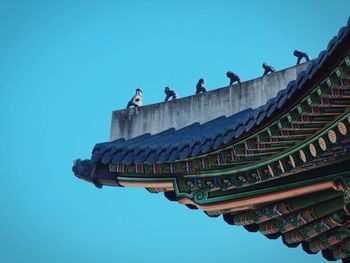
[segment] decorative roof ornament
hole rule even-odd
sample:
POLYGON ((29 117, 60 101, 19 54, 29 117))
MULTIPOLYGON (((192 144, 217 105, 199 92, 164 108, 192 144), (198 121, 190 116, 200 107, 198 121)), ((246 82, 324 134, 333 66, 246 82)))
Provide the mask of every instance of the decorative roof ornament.
POLYGON ((139 107, 143 105, 143 101, 142 94, 143 92, 141 88, 137 88, 136 91, 135 95, 132 98, 128 103, 126 108, 128 109, 132 106, 135 107, 139 107))
POLYGON ((297 57, 297 63, 296 63, 297 65, 300 64, 300 63, 303 58, 307 61, 311 60, 310 59, 309 54, 308 56, 305 52, 297 51, 299 50, 294 50, 293 55, 297 57))

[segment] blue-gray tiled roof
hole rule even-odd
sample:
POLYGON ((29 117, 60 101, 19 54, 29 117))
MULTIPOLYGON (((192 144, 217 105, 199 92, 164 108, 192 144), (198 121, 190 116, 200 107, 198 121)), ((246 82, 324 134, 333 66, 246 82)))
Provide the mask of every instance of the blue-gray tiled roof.
POLYGON ((147 133, 137 137, 128 140, 120 139, 110 142, 97 144, 93 150, 91 159, 95 162, 99 161, 104 164, 121 162, 122 160, 125 164, 136 163, 145 163, 150 164, 157 163, 170 162, 196 156, 209 151, 214 150, 235 139, 239 138, 242 134, 250 131, 258 125, 264 124, 263 123, 285 105, 288 101, 293 100, 293 95, 299 90, 305 89, 305 83, 315 75, 319 70, 323 68, 326 61, 333 54, 336 49, 350 33, 350 18, 347 26, 340 29, 338 35, 331 40, 328 45, 326 50, 321 52, 317 58, 311 62, 306 70, 299 73, 296 80, 290 82, 285 89, 280 91, 275 97, 268 100, 266 104, 255 109, 247 109, 228 117, 222 116, 202 124, 194 123, 181 129, 176 130, 172 128, 153 135, 147 133))

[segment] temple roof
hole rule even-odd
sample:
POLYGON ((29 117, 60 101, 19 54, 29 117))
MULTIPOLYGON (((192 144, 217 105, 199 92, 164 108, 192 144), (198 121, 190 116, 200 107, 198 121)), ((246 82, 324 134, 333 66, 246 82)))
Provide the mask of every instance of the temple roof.
POLYGON ((237 139, 248 134, 259 126, 265 125, 277 113, 282 113, 286 105, 292 103, 304 93, 308 91, 310 83, 318 81, 317 75, 322 69, 327 67, 327 63, 335 57, 334 53, 340 46, 347 44, 345 40, 349 35, 349 25, 340 29, 337 36, 331 39, 328 44, 327 49, 321 52, 317 58, 310 63, 306 70, 299 73, 296 80, 289 82, 286 88, 280 91, 275 97, 268 100, 266 104, 255 109, 250 108, 229 116, 223 116, 202 124, 198 123, 194 123, 181 129, 176 130, 172 128, 162 132, 152 135, 148 133, 139 136, 128 140, 122 138, 111 142, 97 144, 93 149, 92 160, 96 162, 100 161, 105 164, 112 162, 117 163, 122 161, 126 164, 136 163, 135 164, 145 163, 150 164, 157 163, 172 162, 176 160, 182 160, 216 150, 237 139))
POLYGON ((177 130, 173 128, 152 135, 147 133, 128 140, 122 139, 98 144, 94 147, 91 160, 77 160, 72 168, 77 177, 93 183, 99 188, 103 185, 144 187, 152 193, 164 192, 165 197, 172 201, 176 201, 193 209, 202 209, 209 217, 217 217, 221 215, 228 224, 242 226, 251 232, 260 232, 270 239, 281 238, 283 243, 289 247, 301 246, 307 253, 313 254, 321 252, 326 259, 350 262, 350 46, 350 18, 347 26, 340 29, 338 34, 310 65, 273 98, 264 105, 255 109, 250 108, 229 116, 222 116, 202 124, 195 123, 177 130))

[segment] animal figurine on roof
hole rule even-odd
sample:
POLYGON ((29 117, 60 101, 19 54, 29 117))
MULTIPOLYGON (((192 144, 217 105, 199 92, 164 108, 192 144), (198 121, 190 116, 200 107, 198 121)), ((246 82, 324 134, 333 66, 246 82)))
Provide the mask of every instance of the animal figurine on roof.
POLYGON ((131 106, 138 107, 142 106, 143 102, 142 95, 142 90, 141 88, 137 88, 136 91, 135 95, 132 98, 128 103, 126 108, 129 109, 131 106))
POLYGON ((206 88, 204 87, 205 81, 203 78, 200 78, 197 83, 196 86, 196 94, 203 93, 207 92, 206 88))
POLYGON ((268 73, 272 73, 276 71, 273 67, 265 63, 263 63, 262 66, 264 69, 263 77, 264 76, 268 74, 268 73))
POLYGON ((305 52, 300 52, 302 51, 295 50, 293 54, 297 57, 297 61, 296 65, 300 64, 301 61, 304 57, 307 62, 308 60, 309 62, 310 58, 305 52))
POLYGON ((165 102, 169 100, 171 97, 171 100, 177 99, 177 95, 175 91, 170 89, 170 87, 165 87, 165 91, 164 91, 166 95, 166 97, 164 101, 165 102))
POLYGON ((241 83, 241 81, 238 75, 231 71, 228 71, 226 74, 226 76, 230 79, 230 83, 229 86, 232 86, 234 82, 238 82, 239 86, 241 83))

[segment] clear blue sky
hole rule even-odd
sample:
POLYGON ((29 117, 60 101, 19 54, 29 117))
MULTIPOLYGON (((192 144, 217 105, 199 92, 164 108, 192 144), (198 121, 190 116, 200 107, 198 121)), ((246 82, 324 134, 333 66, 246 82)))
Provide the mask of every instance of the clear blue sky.
POLYGON ((294 49, 306 50, 312 58, 325 48, 327 43, 347 21, 350 8, 349 0, 267 1, 116 1, 84 1, 70 0, 50 1, 0 0, 0 168, 0 262, 147 262, 192 263, 245 262, 324 262, 320 255, 307 255, 299 248, 287 249, 280 240, 270 241, 258 233, 249 233, 242 228, 229 226, 220 218, 214 219, 165 199, 161 194, 152 194, 143 189, 105 187, 101 190, 74 177, 71 171, 72 161, 78 158, 88 158, 95 143, 108 141, 111 111, 125 107, 138 85, 143 88, 145 105, 164 100, 163 88, 168 84, 182 96, 193 95, 197 79, 204 76, 208 90, 227 85, 226 70, 234 70, 245 80, 260 76, 262 72, 261 63, 266 62, 279 69, 293 65, 296 59, 292 54, 294 49))

